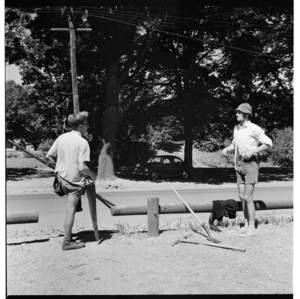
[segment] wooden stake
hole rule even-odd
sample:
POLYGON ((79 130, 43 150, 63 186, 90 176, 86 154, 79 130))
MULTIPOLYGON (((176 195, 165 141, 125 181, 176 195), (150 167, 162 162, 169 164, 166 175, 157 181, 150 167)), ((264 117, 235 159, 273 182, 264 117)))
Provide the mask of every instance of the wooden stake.
POLYGON ((95 184, 91 184, 86 187, 86 191, 89 205, 90 212, 92 220, 93 229, 94 229, 95 240, 98 241, 99 241, 99 236, 97 220, 97 216, 96 201, 96 197, 95 184))
POLYGON ((148 237, 158 237, 159 235, 159 198, 149 198, 147 199, 148 215, 148 237))

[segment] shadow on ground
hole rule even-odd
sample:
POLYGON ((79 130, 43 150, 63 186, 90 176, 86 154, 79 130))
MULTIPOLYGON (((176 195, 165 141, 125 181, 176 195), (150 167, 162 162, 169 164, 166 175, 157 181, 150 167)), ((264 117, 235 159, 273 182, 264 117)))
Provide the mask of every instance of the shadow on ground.
MULTIPOLYGON (((168 180, 185 182, 189 182, 211 184, 216 185, 226 183, 236 183, 236 177, 234 168, 193 168, 193 177, 189 179, 185 180, 177 178, 167 179, 159 179, 155 182, 160 182, 163 180, 168 180)), ((43 169, 33 168, 6 168, 6 180, 12 180, 16 181, 24 179, 24 178, 29 179, 43 178, 54 177, 54 172, 43 169)), ((287 168, 269 167, 264 168, 260 168, 259 173, 259 182, 284 181, 293 181, 293 169, 287 168)), ((144 179, 135 177, 131 171, 122 171, 117 173, 117 177, 137 181, 150 180, 146 178, 144 179)))
POLYGON ((16 181, 24 179, 24 178, 29 179, 43 178, 54 177, 54 172, 41 169, 33 168, 7 168, 6 171, 6 180, 9 180, 16 181))
MULTIPOLYGON (((78 241, 80 240, 86 242, 94 242, 95 240, 95 238, 94 231, 90 230, 85 230, 77 233, 73 233, 72 236, 73 238, 74 236, 74 240, 78 241)), ((107 230, 98 230, 99 238, 99 244, 100 244, 106 240, 107 240, 111 239, 113 235, 117 233, 117 231, 107 230)))
MULTIPOLYGON (((160 182, 164 180, 168 180, 185 182, 189 182, 211 184, 216 185, 226 183, 236 183, 236 176, 234 168, 194 168, 192 178, 185 180, 177 178, 167 179, 159 179, 155 182, 160 182)), ((269 167, 264 168, 260 168, 259 173, 259 182, 284 181, 293 181, 293 169, 287 168, 269 167)), ((144 180, 150 180, 144 177, 144 179, 135 177, 131 172, 121 172, 117 174, 118 177, 137 181, 144 180)))

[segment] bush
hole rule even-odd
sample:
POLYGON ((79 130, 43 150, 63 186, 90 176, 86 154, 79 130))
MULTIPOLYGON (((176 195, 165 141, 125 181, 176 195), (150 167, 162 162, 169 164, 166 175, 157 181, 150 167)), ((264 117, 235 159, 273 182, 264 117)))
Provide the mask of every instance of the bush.
POLYGON ((276 165, 283 167, 293 167, 293 130, 290 126, 281 130, 275 129, 271 134, 273 138, 273 148, 267 151, 268 152, 269 160, 270 160, 276 165))

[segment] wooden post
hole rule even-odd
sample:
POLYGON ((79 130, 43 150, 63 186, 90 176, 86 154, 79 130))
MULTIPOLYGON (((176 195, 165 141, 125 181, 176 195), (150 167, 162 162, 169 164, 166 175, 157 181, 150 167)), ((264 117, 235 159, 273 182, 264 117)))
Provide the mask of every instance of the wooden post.
POLYGON ((148 237, 158 237, 159 235, 159 198, 149 198, 147 199, 148 221, 148 237))
POLYGON ((89 28, 81 28, 75 29, 74 22, 73 8, 68 6, 63 8, 62 12, 62 16, 66 14, 68 14, 68 16, 69 28, 51 28, 51 31, 69 31, 70 35, 70 54, 71 70, 72 84, 73 102, 74 110, 74 114, 80 112, 79 96, 78 91, 77 73, 76 54, 76 38, 75 31, 90 31, 93 29, 89 28))
POLYGON ((7 212, 6 219, 6 223, 9 224, 15 224, 30 223, 34 223, 38 222, 39 218, 39 216, 38 212, 34 211, 15 211, 13 212, 7 212))
POLYGON ((86 187, 87 196, 89 205, 90 212, 92 220, 93 229, 94 229, 95 240, 98 241, 99 241, 99 236, 97 220, 97 216, 96 201, 96 197, 95 184, 91 184, 86 187))
POLYGON ((70 6, 69 22, 70 42, 70 55, 71 65, 72 85, 73 96, 74 112, 75 114, 79 112, 80 111, 79 104, 78 86, 77 79, 77 75, 76 54, 76 41, 75 30, 73 22, 73 10, 70 6))

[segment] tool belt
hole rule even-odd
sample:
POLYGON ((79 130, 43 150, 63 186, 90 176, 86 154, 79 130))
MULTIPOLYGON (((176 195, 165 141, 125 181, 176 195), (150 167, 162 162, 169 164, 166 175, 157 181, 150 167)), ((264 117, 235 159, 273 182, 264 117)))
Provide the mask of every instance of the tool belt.
POLYGON ((259 163, 259 159, 258 155, 254 155, 248 159, 246 159, 241 156, 239 156, 238 162, 241 163, 241 162, 246 163, 251 163, 253 161, 257 163, 258 165, 259 163))

